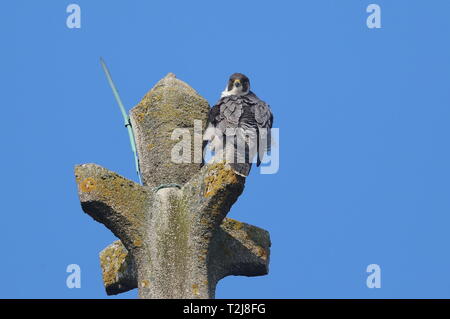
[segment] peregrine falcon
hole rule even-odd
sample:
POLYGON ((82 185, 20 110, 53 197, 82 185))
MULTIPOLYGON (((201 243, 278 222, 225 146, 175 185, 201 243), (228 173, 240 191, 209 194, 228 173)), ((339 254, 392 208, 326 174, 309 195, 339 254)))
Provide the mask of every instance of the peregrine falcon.
POLYGON ((239 73, 235 73, 230 76, 226 87, 217 103, 210 110, 208 118, 207 130, 204 136, 203 149, 203 155, 208 141, 214 153, 213 162, 224 161, 238 174, 247 177, 256 154, 256 160, 257 166, 259 166, 266 151, 270 151, 271 140, 270 131, 273 121, 273 115, 268 104, 257 97, 250 89, 250 81, 246 75, 239 73))

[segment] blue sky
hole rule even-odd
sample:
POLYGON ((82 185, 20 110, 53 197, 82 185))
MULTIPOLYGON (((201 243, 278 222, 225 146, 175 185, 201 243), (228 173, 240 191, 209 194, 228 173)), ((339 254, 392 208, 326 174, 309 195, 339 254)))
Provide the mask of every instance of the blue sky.
MULTIPOLYGON (((116 239, 107 229, 82 212, 78 199, 73 171, 75 164, 94 162, 135 180, 132 154, 120 114, 99 64, 99 56, 105 57, 127 108, 134 106, 157 81, 170 71, 189 84, 212 104, 216 102, 231 72, 242 72, 250 77, 254 92, 271 105, 275 118, 274 126, 280 128, 280 171, 273 175, 260 175, 253 169, 244 193, 229 213, 230 217, 270 230, 272 242, 270 274, 261 278, 227 277, 218 284, 217 298, 450 298, 450 164, 448 141, 450 131, 450 66, 449 21, 450 2, 443 0, 425 1, 340 1, 336 0, 284 1, 73 1, 81 6, 82 29, 67 29, 66 22, 68 1, 17 1, 3 2, 0 19, 1 55, 0 61, 3 119, 1 127, 2 209, 2 249, 0 298, 105 298, 97 253, 116 239), (380 265, 382 288, 373 290, 366 287, 366 266, 373 263, 380 265), (366 7, 374 2, 382 8, 382 29, 368 29, 366 7), (81 266, 81 289, 67 289, 66 284, 66 266, 75 263, 81 266)), ((132 291, 118 297, 135 298, 138 292, 132 291)))

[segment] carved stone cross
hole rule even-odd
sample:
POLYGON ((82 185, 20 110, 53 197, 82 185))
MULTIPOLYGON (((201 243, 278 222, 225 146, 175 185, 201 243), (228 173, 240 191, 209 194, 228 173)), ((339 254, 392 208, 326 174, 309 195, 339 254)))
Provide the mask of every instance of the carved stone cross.
POLYGON ((172 74, 168 75, 159 81, 130 112, 131 122, 134 130, 143 182, 143 186, 95 164, 76 165, 75 173, 82 210, 98 222, 102 223, 120 239, 103 250, 100 255, 104 284, 108 295, 115 294, 138 288, 140 298, 214 298, 216 285, 221 278, 231 275, 257 276, 268 274, 270 240, 268 231, 225 217, 244 189, 245 178, 236 174, 222 163, 207 165, 201 168, 199 163, 178 164, 171 161, 172 147, 180 141, 170 139, 174 128, 188 128, 192 135, 194 120, 201 120, 205 126, 209 108, 208 103, 195 90, 172 74))

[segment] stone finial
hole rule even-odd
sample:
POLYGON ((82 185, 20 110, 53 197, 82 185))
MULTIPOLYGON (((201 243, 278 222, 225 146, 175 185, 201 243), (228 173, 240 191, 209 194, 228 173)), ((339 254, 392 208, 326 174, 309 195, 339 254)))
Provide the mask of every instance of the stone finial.
MULTIPOLYGON (((130 111, 130 117, 135 136, 143 184, 154 187, 166 183, 184 184, 200 167, 200 163, 175 163, 171 161, 171 153, 173 146, 179 141, 171 139, 172 133, 175 128, 187 128, 193 137, 194 120, 200 120, 205 129, 209 108, 208 102, 203 98, 192 88, 184 82, 176 78, 174 74, 170 73, 161 80, 145 95, 141 102, 130 111)), ((194 140, 192 144, 191 154, 194 154, 194 140)), ((199 145, 195 145, 201 148, 201 140, 199 145)))
POLYGON ((95 164, 78 165, 74 168, 82 210, 107 227, 120 239, 102 251, 100 256, 104 282, 107 294, 116 294, 138 287, 140 298, 214 298, 217 281, 228 275, 257 276, 267 274, 269 265, 270 245, 269 233, 259 228, 227 218, 227 213, 244 189, 245 178, 236 174, 222 163, 202 167, 198 164, 178 164, 171 162, 170 152, 175 142, 170 139, 172 130, 180 126, 192 130, 194 120, 205 120, 209 104, 187 85, 170 74, 157 84, 131 112, 132 124, 134 128, 144 184, 140 185, 95 164), (180 187, 154 187, 166 183, 177 183, 180 187))

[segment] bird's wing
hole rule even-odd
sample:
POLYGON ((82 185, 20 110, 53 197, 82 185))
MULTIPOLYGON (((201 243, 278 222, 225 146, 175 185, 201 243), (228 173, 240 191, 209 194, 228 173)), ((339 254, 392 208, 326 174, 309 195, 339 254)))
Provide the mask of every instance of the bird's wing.
MULTIPOLYGON (((226 128, 233 128, 238 127, 243 111, 243 104, 242 100, 238 99, 234 96, 230 96, 221 98, 209 111, 208 118, 207 129, 213 129, 223 131, 220 133, 225 134, 226 128)), ((217 130, 214 134, 218 134, 217 130)))
POLYGON ((242 101, 235 96, 226 96, 228 97, 223 97, 210 109, 208 117, 207 129, 204 136, 203 149, 203 155, 205 155, 205 149, 209 141, 211 141, 215 136, 222 135, 226 133, 227 128, 234 128, 238 127, 240 119, 242 115, 242 101))
POLYGON ((220 109, 219 114, 218 128, 220 129, 225 133, 226 128, 233 128, 238 127, 243 111, 243 100, 235 96, 223 97, 219 102, 218 105, 220 109))
POLYGON ((270 107, 267 103, 260 99, 251 91, 247 96, 249 102, 252 106, 254 110, 255 122, 256 120, 258 134, 257 145, 257 167, 261 164, 262 157, 265 152, 270 151, 271 147, 271 130, 273 123, 273 115, 271 111, 270 107))
POLYGON ((271 111, 270 107, 267 103, 260 99, 252 92, 251 91, 248 95, 248 99, 253 106, 254 108, 255 119, 257 123, 258 128, 264 128, 268 129, 272 128, 273 120, 273 115, 271 111))

